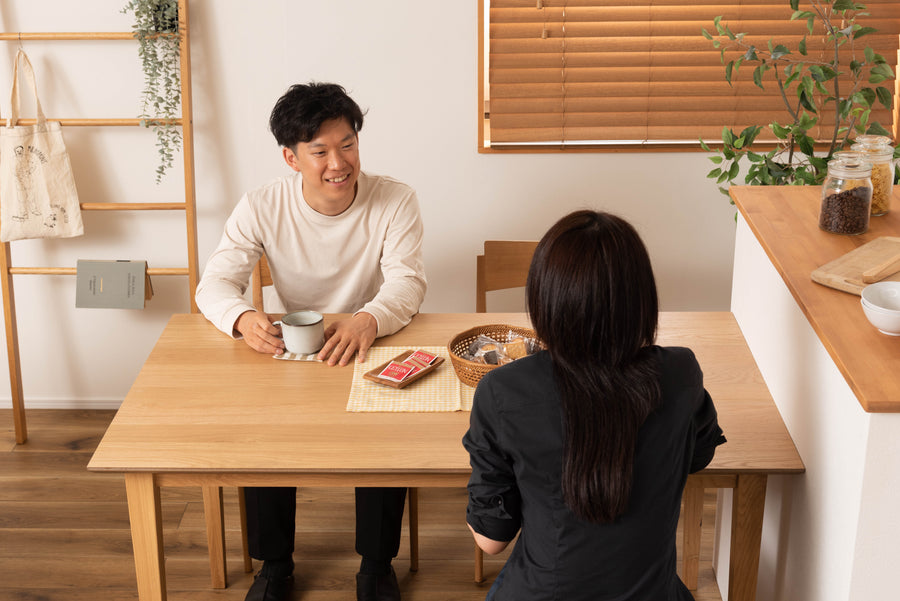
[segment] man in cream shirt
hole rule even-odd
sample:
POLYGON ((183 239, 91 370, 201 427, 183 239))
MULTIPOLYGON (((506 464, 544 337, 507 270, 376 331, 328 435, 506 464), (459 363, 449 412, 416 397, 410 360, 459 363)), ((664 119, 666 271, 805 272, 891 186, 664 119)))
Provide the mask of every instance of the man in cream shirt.
MULTIPOLYGON (((226 223, 222 240, 208 261, 195 298, 201 311, 217 328, 261 353, 278 354, 285 351, 274 316, 258 312, 244 297, 251 271, 263 253, 267 256, 277 297, 284 311, 311 309, 327 313, 349 313, 353 316, 331 324, 325 333, 326 341, 317 358, 331 365, 347 365, 355 354, 361 362, 376 337, 392 334, 406 325, 418 310, 426 290, 422 251, 423 228, 415 191, 392 178, 364 173, 360 169, 358 134, 364 119, 359 106, 336 84, 293 85, 277 102, 270 117, 270 128, 292 173, 243 196, 226 223)), ((289 598, 292 583, 296 501, 294 488, 247 488, 246 495, 251 556, 265 562, 246 597, 246 601, 276 601, 289 598)), ((390 560, 398 553, 405 488, 357 488, 356 492, 357 518, 356 550, 363 557, 357 579, 357 598, 361 601, 400 600, 400 593, 390 560)))

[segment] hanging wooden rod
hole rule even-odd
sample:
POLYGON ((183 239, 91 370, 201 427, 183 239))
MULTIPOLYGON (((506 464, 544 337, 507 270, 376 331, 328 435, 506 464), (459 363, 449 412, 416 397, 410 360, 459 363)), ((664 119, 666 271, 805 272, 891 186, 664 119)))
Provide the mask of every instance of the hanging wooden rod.
MULTIPOLYGON (((10 267, 8 271, 12 275, 76 275, 78 269, 74 268, 48 267, 10 267)), ((148 268, 147 273, 152 276, 185 275, 189 275, 189 268, 148 268)))
POLYGON ((136 210, 186 210, 186 203, 180 203, 80 203, 81 210, 113 211, 136 210))
MULTIPOLYGON (((64 126, 140 126, 144 120, 136 118, 104 119, 84 119, 80 118, 60 119, 54 119, 48 118, 47 121, 57 121, 64 126)), ((182 125, 182 119, 154 119, 160 123, 170 123, 178 126, 182 125)), ((36 119, 30 118, 28 119, 19 119, 16 124, 25 126, 36 124, 36 119)))
POLYGON ((16 41, 37 40, 127 40, 134 39, 134 34, 131 32, 6 32, 0 34, 0 40, 16 41))

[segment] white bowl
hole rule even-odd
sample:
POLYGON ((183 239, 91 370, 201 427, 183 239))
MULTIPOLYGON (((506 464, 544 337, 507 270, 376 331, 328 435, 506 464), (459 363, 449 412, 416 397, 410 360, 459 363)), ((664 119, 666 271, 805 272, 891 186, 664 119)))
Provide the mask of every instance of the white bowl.
POLYGON ((871 324, 884 334, 892 336, 900 336, 900 311, 893 311, 870 306, 864 299, 861 299, 861 303, 864 313, 871 324))
POLYGON ((900 316, 900 282, 894 281, 881 281, 869 285, 864 288, 861 293, 861 297, 868 305, 882 310, 895 312, 900 316))

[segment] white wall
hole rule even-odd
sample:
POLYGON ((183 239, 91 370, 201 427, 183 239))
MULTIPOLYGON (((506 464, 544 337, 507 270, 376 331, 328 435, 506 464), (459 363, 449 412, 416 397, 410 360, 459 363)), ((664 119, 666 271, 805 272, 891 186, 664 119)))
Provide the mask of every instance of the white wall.
MULTIPOLYGON (((477 2, 459 2, 456 12, 433 0, 299 2, 288 0, 192 0, 190 16, 200 268, 218 241, 226 217, 242 193, 288 171, 266 126, 273 101, 292 83, 314 80, 340 82, 368 113, 361 137, 363 169, 396 177, 417 188, 426 228, 426 265, 430 285, 423 312, 474 311, 474 259, 484 238, 536 239, 562 214, 586 206, 620 213, 637 226, 651 251, 664 310, 729 310, 735 211, 704 175, 711 168, 704 153, 619 153, 486 155, 477 153, 477 2)), ((155 277, 155 296, 144 311, 74 309, 74 281, 70 277, 16 276, 15 283, 26 406, 115 407, 124 395, 171 313, 189 311, 185 278, 155 277)), ((134 42, 33 42, 23 43, 36 68, 43 105, 49 117, 135 117, 142 80, 134 42)), ((82 201, 178 201, 183 181, 178 170, 159 187, 152 181, 156 158, 152 135, 133 129, 66 128, 65 132, 82 201)), ((85 237, 77 240, 16 242, 12 246, 14 265, 74 266, 76 259, 143 258, 156 267, 184 265, 183 214, 84 214, 85 237)), ((129 31, 131 16, 118 13, 125 0, 9 0, 0 4, 0 31, 129 31)), ((0 42, 0 116, 9 114, 10 69, 16 42, 0 42)), ((10 402, 6 375, 0 378, 0 407, 10 402)), ((491 309, 520 308, 501 297, 491 309)))

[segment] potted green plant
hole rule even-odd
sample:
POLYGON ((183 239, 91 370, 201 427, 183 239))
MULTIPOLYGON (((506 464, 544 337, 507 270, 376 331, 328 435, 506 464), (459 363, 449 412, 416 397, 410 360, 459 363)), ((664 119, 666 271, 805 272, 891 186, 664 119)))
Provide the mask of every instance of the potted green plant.
POLYGON ((865 6, 851 0, 809 1, 811 10, 800 10, 799 0, 789 0, 792 11, 790 20, 805 20, 807 32, 794 50, 770 38, 766 48, 758 48, 746 40, 746 32, 734 33, 718 16, 714 21, 716 36, 703 29, 702 33, 720 52, 726 80, 730 86, 742 65, 755 65, 752 76, 755 85, 764 89, 765 79, 772 78, 787 113, 786 119, 763 125, 751 125, 739 132, 726 127, 722 131, 722 147, 713 149, 700 139, 702 149, 714 153, 709 159, 717 166, 708 173, 708 177, 716 180, 720 191, 727 196, 729 190, 721 184, 732 185, 740 174, 741 163, 745 158, 750 164, 743 183, 754 185, 797 185, 822 183, 827 173, 827 162, 835 151, 849 146, 852 137, 862 132, 891 136, 878 122, 870 120, 872 109, 878 103, 890 110, 894 92, 882 84, 895 76, 885 58, 868 47, 860 48, 860 39, 876 30, 859 22, 867 15, 865 6), (825 111, 832 111, 834 123, 827 137, 816 139, 811 134, 825 111), (807 51, 807 38, 814 35, 824 41, 825 48, 814 57, 807 51), (757 138, 766 127, 772 132, 776 141, 758 142, 757 138), (768 151, 754 151, 754 145, 771 147, 768 151))
POLYGON ((122 13, 134 13, 133 33, 139 44, 139 54, 144 75, 144 88, 142 92, 142 107, 140 117, 142 125, 154 129, 160 158, 156 173, 157 184, 173 164, 175 154, 181 147, 181 131, 173 122, 180 117, 181 92, 180 71, 180 42, 177 0, 129 0, 123 9, 122 13))

